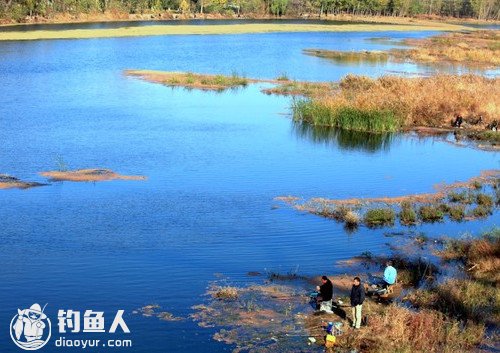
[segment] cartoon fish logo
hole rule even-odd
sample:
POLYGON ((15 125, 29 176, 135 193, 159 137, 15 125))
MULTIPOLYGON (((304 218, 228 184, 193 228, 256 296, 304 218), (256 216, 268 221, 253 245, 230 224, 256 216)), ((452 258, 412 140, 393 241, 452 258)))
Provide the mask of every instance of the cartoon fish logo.
POLYGON ((46 305, 42 308, 37 302, 27 309, 18 309, 18 313, 12 319, 10 327, 10 334, 12 339, 17 346, 25 350, 37 350, 43 347, 49 340, 51 336, 51 322, 44 312, 46 305))

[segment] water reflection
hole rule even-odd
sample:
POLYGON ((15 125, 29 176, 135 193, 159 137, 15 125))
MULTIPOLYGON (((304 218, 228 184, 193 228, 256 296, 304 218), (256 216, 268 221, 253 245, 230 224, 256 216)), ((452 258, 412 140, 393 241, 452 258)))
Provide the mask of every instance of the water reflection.
POLYGON ((316 143, 339 148, 343 150, 354 151, 361 151, 373 153, 381 150, 388 151, 395 138, 399 135, 392 133, 371 133, 347 130, 340 129, 336 128, 316 126, 301 122, 294 122, 292 130, 297 137, 310 140, 316 143))

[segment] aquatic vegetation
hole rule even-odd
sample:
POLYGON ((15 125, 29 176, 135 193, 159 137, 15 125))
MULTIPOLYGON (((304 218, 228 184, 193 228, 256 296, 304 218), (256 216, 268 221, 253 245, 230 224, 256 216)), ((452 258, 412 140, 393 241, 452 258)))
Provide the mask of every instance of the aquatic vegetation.
POLYGON ((40 172, 40 176, 41 175, 53 181, 62 181, 85 182, 107 181, 112 180, 144 180, 147 178, 143 176, 134 176, 122 175, 108 169, 79 169, 81 170, 67 171, 54 171, 40 172))
POLYGON ((238 298, 238 290, 236 287, 226 286, 221 286, 219 287, 211 288, 209 292, 210 295, 214 298, 220 299, 223 300, 234 300, 238 298))
POLYGON ((398 49, 392 49, 388 51, 345 51, 314 49, 304 49, 305 54, 333 60, 338 63, 374 63, 385 62, 389 60, 398 61, 410 61, 430 63, 459 63, 468 66, 491 67, 495 67, 500 65, 500 36, 499 31, 493 30, 485 30, 481 31, 473 31, 438 35, 434 37, 421 39, 407 39, 400 44, 412 46, 412 48, 398 49))
POLYGON ((445 212, 443 212, 443 209, 439 206, 441 205, 424 205, 419 208, 419 216, 422 221, 427 222, 435 222, 442 221, 444 217, 445 212))
POLYGON ((493 198, 489 195, 482 193, 478 193, 476 196, 476 203, 479 205, 490 208, 494 205, 493 198))
POLYGON ((435 186, 436 190, 434 193, 417 194, 391 197, 336 199, 314 198, 304 201, 297 197, 275 198, 291 205, 297 210, 304 211, 327 218, 334 219, 341 222, 345 222, 345 215, 354 209, 361 211, 365 210, 364 223, 368 226, 385 226, 394 224, 396 211, 401 224, 408 226, 415 224, 418 218, 424 222, 435 222, 444 220, 445 214, 453 221, 468 220, 490 216, 498 204, 497 199, 500 193, 497 184, 500 171, 496 170, 488 170, 464 182, 457 182, 449 184, 440 184, 435 186), (382 204, 387 206, 381 208, 377 206, 382 204), (469 208, 474 204, 475 208, 469 208), (418 213, 414 208, 418 207, 418 213), (476 187, 480 185, 480 190, 476 187))
MULTIPOLYGON (((217 327, 218 331, 214 335, 214 340, 236 345, 239 351, 272 351, 302 352, 304 348, 304 342, 301 337, 307 334, 303 324, 304 316, 302 312, 308 308, 306 292, 296 287, 280 285, 254 285, 236 288, 240 296, 235 300, 225 301, 217 299, 210 295, 209 301, 205 304, 197 305, 192 308, 196 311, 190 317, 197 322, 200 327, 217 327)), ((220 285, 213 282, 212 287, 216 287, 220 285)))
POLYGON ((449 210, 448 213, 450 218, 455 221, 462 221, 465 217, 466 213, 465 210, 465 206, 461 204, 457 204, 459 205, 453 205, 449 206, 449 210))
POLYGON ((162 308, 157 304, 150 304, 140 308, 139 308, 133 311, 133 314, 141 314, 142 316, 149 317, 156 317, 164 321, 179 321, 183 320, 183 318, 177 317, 172 314, 173 313, 158 310, 162 308))
POLYGON ((250 81, 244 77, 234 74, 229 76, 223 75, 213 75, 178 72, 151 71, 145 70, 125 70, 126 75, 138 77, 147 81, 158 83, 173 87, 183 87, 191 89, 197 89, 211 91, 221 91, 246 86, 250 81))
POLYGON ((472 193, 471 193, 467 190, 463 190, 461 191, 453 191, 448 194, 448 200, 453 203, 471 204, 474 202, 474 198, 472 193))
POLYGON ((365 214, 363 220, 366 225, 370 227, 393 225, 395 220, 395 213, 393 209, 387 207, 385 208, 377 208, 369 209, 365 214))
POLYGON ((43 186, 48 184, 46 184, 35 182, 31 182, 23 181, 15 177, 5 174, 0 174, 0 189, 9 189, 11 188, 26 189, 34 187, 43 186))
POLYGON ((470 216, 474 218, 485 218, 492 214, 492 209, 493 208, 482 205, 478 205, 469 212, 470 216))
POLYGON ((292 108, 294 119, 321 126, 331 126, 356 130, 378 132, 404 130, 412 129, 419 126, 451 128, 451 119, 458 113, 470 120, 474 117, 482 116, 482 122, 475 125, 469 124, 471 129, 482 129, 500 115, 500 85, 497 78, 490 78, 474 75, 439 75, 422 78, 406 78, 394 76, 386 76, 374 79, 348 75, 339 84, 339 89, 294 102, 292 108))
POLYGON ((351 107, 333 107, 326 101, 311 99, 303 99, 301 100, 295 100, 292 106, 293 116, 294 120, 301 121, 317 126, 322 126, 339 128, 348 130, 379 133, 377 132, 393 132, 399 130, 399 124, 393 113, 389 110, 371 109, 363 109, 351 107))
POLYGON ((312 49, 305 49, 302 53, 309 55, 332 60, 337 63, 356 64, 368 63, 372 64, 377 63, 384 63, 388 61, 389 57, 389 53, 382 51, 340 51, 334 50, 312 49))
POLYGON ((406 225, 413 225, 417 223, 417 215, 414 209, 414 205, 409 202, 404 202, 402 203, 401 204, 401 210, 399 214, 399 217, 401 224, 406 225))
POLYGON ((500 228, 496 227, 477 238, 453 239, 448 239, 439 254, 445 261, 458 261, 463 263, 469 275, 474 279, 491 284, 496 286, 500 286, 500 228))
POLYGON ((0 40, 29 40, 52 39, 73 39, 96 38, 125 37, 171 35, 201 35, 261 33, 284 32, 339 32, 356 31, 360 32, 383 31, 416 31, 439 30, 463 30, 469 28, 461 25, 442 22, 423 21, 417 25, 405 23, 401 24, 375 23, 329 24, 264 23, 251 23, 223 25, 177 25, 173 26, 163 25, 158 25, 114 28, 58 30, 16 31, 6 31, 0 32, 0 40))
POLYGON ((279 77, 274 81, 267 81, 276 85, 262 90, 263 93, 267 94, 271 94, 289 96, 311 96, 319 94, 323 92, 332 90, 336 85, 332 82, 310 82, 290 80, 285 80, 279 77))

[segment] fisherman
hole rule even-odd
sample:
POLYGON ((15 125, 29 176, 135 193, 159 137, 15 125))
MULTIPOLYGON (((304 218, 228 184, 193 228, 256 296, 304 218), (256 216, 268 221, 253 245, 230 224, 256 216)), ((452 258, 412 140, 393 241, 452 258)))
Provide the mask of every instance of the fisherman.
POLYGON ((460 128, 463 122, 463 117, 459 114, 458 113, 454 121, 452 121, 452 127, 455 127, 460 128))
POLYGON ((322 276, 321 280, 322 284, 321 286, 317 286, 317 290, 319 294, 316 299, 317 306, 317 310, 324 311, 328 313, 333 313, 332 308, 333 288, 333 284, 327 276, 322 276))
POLYGON ((489 130, 496 131, 498 130, 498 122, 497 120, 493 120, 490 124, 487 125, 487 129, 489 130))
POLYGON ((361 325, 362 313, 362 305, 364 301, 365 297, 365 291, 364 287, 361 283, 360 277, 355 277, 353 280, 353 284, 351 289, 350 298, 352 310, 352 328, 359 329, 361 325))
POLYGON ((384 271, 383 279, 383 283, 382 284, 385 288, 396 283, 397 275, 397 271, 393 266, 393 262, 389 259, 386 263, 386 267, 384 271))
POLYGON ((16 337, 19 341, 20 338, 22 333, 28 342, 41 339, 43 335, 43 331, 46 326, 42 320, 46 320, 46 315, 44 314, 42 309, 39 304, 35 303, 28 309, 18 310, 18 317, 16 322, 14 326, 16 337))

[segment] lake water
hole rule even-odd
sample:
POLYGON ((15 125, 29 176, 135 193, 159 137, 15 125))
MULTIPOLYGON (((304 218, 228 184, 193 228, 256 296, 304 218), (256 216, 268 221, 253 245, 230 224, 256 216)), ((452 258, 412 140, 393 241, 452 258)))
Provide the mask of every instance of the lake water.
MULTIPOLYGON (((251 271, 299 269, 302 274, 334 273, 334 262, 368 251, 378 254, 388 251, 385 244, 394 241, 382 234, 398 228, 373 230, 362 228, 350 235, 338 223, 296 211, 273 200, 277 196, 294 195, 306 198, 316 196, 337 198, 396 195, 431 191, 436 183, 464 180, 479 174, 481 170, 499 167, 499 153, 456 147, 440 140, 397 135, 385 139, 363 138, 342 134, 319 135, 291 123, 289 114, 290 98, 262 95, 259 85, 219 94, 168 88, 123 76, 123 69, 179 70, 206 73, 239 73, 258 78, 272 78, 284 73, 297 80, 337 80, 348 73, 377 76, 392 72, 426 74, 436 69, 412 64, 341 65, 302 54, 304 48, 357 50, 389 47, 366 39, 374 37, 406 38, 427 36, 435 33, 374 32, 370 33, 313 33, 151 37, 109 39, 0 42, 0 171, 28 180, 44 181, 37 172, 54 169, 62 159, 70 168, 105 167, 121 173, 147 175, 148 181, 118 181, 98 183, 62 183, 26 190, 4 190, 0 192, 0 352, 19 352, 9 338, 8 325, 14 314, 33 303, 48 303, 46 312, 56 326, 57 309, 102 310, 110 321, 118 309, 126 310, 125 319, 132 333, 116 337, 133 338, 133 348, 86 351, 165 352, 218 352, 232 349, 211 339, 213 329, 200 329, 193 321, 166 322, 131 314, 132 310, 155 302, 176 316, 187 317, 192 311, 191 306, 203 302, 206 285, 221 275, 228 277, 228 283, 240 284, 252 280, 246 274, 251 271)), ((497 212, 489 219, 465 223, 444 223, 416 227, 431 236, 485 230, 499 221, 497 212)), ((68 334, 66 338, 110 338, 108 334, 68 334)), ((78 348, 54 348, 52 341, 44 351, 77 352, 78 348)))

